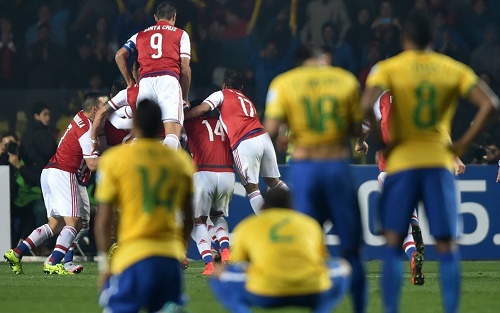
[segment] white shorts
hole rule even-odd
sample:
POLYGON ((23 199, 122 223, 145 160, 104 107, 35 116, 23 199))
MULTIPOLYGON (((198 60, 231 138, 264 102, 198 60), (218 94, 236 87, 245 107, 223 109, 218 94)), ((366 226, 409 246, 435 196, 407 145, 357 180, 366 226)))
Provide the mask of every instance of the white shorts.
POLYGON ((259 183, 259 173, 261 177, 280 178, 280 173, 278 168, 276 154, 271 140, 267 132, 255 137, 242 141, 233 152, 234 161, 243 185, 247 185, 248 183, 257 184, 259 183))
POLYGON ((217 172, 202 171, 198 172, 195 172, 193 176, 194 186, 195 187, 193 203, 194 209, 194 217, 197 218, 201 216, 210 216, 210 209, 214 209, 215 211, 222 212, 224 216, 228 216, 228 208, 234 191, 235 181, 235 174, 228 172, 217 172))
POLYGON ((158 103, 162 112, 162 121, 172 122, 176 122, 182 125, 184 120, 183 103, 181 88, 179 82, 175 77, 168 75, 163 75, 161 76, 141 78, 139 85, 139 90, 137 99, 137 103, 145 99, 149 99, 158 103))
POLYGON ((380 172, 378 176, 378 180, 381 184, 382 185, 384 184, 386 176, 387 176, 387 172, 383 171, 384 172, 380 172))
POLYGON ((79 185, 76 178, 76 174, 64 171, 54 168, 43 169, 41 176, 41 187, 45 205, 47 212, 47 217, 54 217, 58 216, 65 217, 82 217, 82 219, 89 221, 90 219, 90 203, 86 188, 86 187, 79 185))

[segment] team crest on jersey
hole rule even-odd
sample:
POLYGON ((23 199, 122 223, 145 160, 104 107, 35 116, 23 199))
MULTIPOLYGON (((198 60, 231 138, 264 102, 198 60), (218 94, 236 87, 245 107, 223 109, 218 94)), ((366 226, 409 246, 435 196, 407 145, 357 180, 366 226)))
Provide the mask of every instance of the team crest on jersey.
POLYGON ((267 94, 266 99, 266 103, 270 103, 274 101, 276 97, 276 92, 274 90, 270 89, 267 94))

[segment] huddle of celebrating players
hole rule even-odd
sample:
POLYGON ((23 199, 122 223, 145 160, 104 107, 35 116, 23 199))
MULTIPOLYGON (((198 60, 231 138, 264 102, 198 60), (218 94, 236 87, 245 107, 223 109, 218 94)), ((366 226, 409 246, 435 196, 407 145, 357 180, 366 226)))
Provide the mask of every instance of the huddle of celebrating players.
POLYGON ((70 268, 60 263, 72 246, 88 229, 89 207, 85 186, 91 171, 98 169, 96 197, 99 203, 95 234, 100 261, 101 305, 108 310, 158 311, 165 305, 182 305, 181 264, 189 237, 193 238, 205 263, 203 275, 211 275, 211 285, 218 300, 231 312, 248 312, 250 306, 273 307, 291 305, 311 307, 315 312, 330 312, 349 289, 355 312, 366 312, 367 294, 364 268, 360 253, 363 241, 360 212, 347 158, 346 138, 357 137, 356 151, 365 152, 368 148, 362 128, 363 117, 369 118, 370 130, 385 144, 386 167, 381 168, 383 187, 380 209, 382 230, 387 242, 383 252, 382 285, 385 312, 398 312, 401 280, 399 254, 402 244, 410 258, 413 284, 423 285, 423 246, 414 209, 419 200, 423 200, 430 223, 430 233, 435 237, 445 312, 458 312, 460 285, 459 257, 456 245, 458 218, 452 169, 454 159, 457 175, 466 169, 458 158, 483 128, 492 112, 500 106, 497 96, 465 65, 426 49, 433 36, 428 18, 420 13, 411 15, 403 28, 403 53, 376 65, 369 76, 366 89, 361 96, 356 78, 346 71, 331 66, 325 55, 304 47, 297 51, 297 67, 275 78, 269 87, 264 124, 260 122, 254 105, 243 93, 243 75, 237 71, 226 70, 222 87, 202 101, 187 101, 191 77, 189 35, 175 26, 176 9, 170 2, 159 4, 155 16, 157 24, 132 36, 116 54, 116 62, 126 82, 114 85, 109 102, 97 94, 87 94, 83 102, 83 110, 76 115, 62 138, 56 153, 42 173, 42 188, 50 222, 38 228, 21 244, 3 255, 15 273, 23 273, 20 261, 25 253, 53 235, 60 233, 54 250, 44 265, 44 272, 54 274, 80 273, 84 268, 68 260, 70 268), (234 248, 230 253, 227 214, 235 183, 233 168, 237 171, 256 215, 236 226, 234 248), (272 142, 283 124, 287 124, 294 146, 291 169, 292 201, 286 184, 281 179, 272 142), (451 144, 449 130, 457 96, 466 97, 479 108, 474 123, 461 139, 451 144), (330 260, 324 245, 321 224, 329 218, 340 236, 340 258, 330 260), (110 265, 107 256, 113 224, 116 228, 119 245, 110 265), (223 264, 233 261, 247 261, 246 265, 230 265, 220 271, 215 268, 212 243, 223 264), (263 198, 258 184, 260 175, 270 188, 263 198), (97 153, 124 141, 132 143, 111 148, 100 158, 97 153), (406 238, 410 221, 416 243, 406 238), (107 141, 98 138, 102 123, 107 141), (137 59, 131 71, 129 59, 135 55, 137 59), (183 146, 187 146, 192 158, 186 156, 183 146), (290 213, 290 207, 305 214, 290 213), (119 223, 113 222, 116 209, 119 223))

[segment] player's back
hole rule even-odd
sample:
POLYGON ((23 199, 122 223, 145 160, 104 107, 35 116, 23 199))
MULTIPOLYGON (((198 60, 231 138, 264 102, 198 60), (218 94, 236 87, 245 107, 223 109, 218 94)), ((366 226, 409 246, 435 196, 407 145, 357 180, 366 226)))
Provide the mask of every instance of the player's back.
POLYGON ((181 40, 187 36, 183 30, 171 25, 166 21, 160 20, 157 24, 142 31, 137 34, 136 42, 138 54, 138 61, 140 65, 140 76, 143 77, 148 75, 164 75, 166 74, 174 76, 178 79, 180 74, 181 40))
POLYGON ((186 120, 184 126, 188 139, 188 144, 189 150, 197 167, 197 171, 228 172, 233 172, 233 159, 228 139, 223 129, 220 121, 218 117, 205 115, 197 118, 186 120))
POLYGON ((249 258, 251 265, 248 270, 247 287, 249 291, 271 296, 279 296, 314 293, 327 289, 330 285, 325 264, 325 260, 327 253, 324 243, 322 230, 314 219, 291 209, 275 208, 264 210, 258 215, 246 219, 239 224, 234 232, 232 256, 234 260, 249 258), (240 255, 240 245, 248 255, 240 255))
POLYGON ((85 115, 82 110, 74 116, 60 140, 56 152, 49 161, 47 167, 56 168, 73 173, 77 173, 81 166, 84 155, 81 144, 89 144, 91 124, 90 120, 85 115))
POLYGON ((222 89, 223 98, 223 102, 220 108, 220 119, 229 139, 231 147, 234 148, 242 139, 246 138, 250 133, 263 130, 263 127, 259 119, 258 114, 253 103, 240 91, 235 89, 222 89))
POLYGON ((388 162, 388 171, 396 170, 411 167, 424 167, 445 166, 451 168, 453 156, 450 147, 450 134, 451 122, 456 109, 457 97, 466 95, 470 89, 477 81, 477 76, 467 66, 441 54, 430 51, 406 51, 396 56, 378 63, 368 78, 368 84, 390 89, 393 96, 393 101, 391 105, 391 113, 388 119, 390 143, 394 148, 391 152, 391 156, 388 162))
POLYGON ((360 124, 362 120, 362 114, 359 102, 359 85, 354 75, 340 68, 327 66, 302 66, 282 74, 275 78, 270 87, 266 115, 272 117, 275 109, 283 110, 286 114, 287 121, 292 135, 291 140, 299 147, 311 147, 336 144, 343 145, 347 137, 351 135, 351 130, 354 123, 360 124), (275 94, 272 90, 276 90, 279 95, 275 94))
POLYGON ((138 139, 132 143, 111 148, 104 153, 100 162, 99 185, 98 195, 102 201, 102 195, 113 194, 110 189, 116 188, 117 193, 116 204, 121 210, 118 231, 120 247, 113 259, 112 271, 119 271, 138 260, 152 255, 165 256, 182 259, 185 252, 185 245, 182 238, 181 226, 176 222, 176 211, 184 207, 184 201, 188 194, 192 192, 192 178, 193 166, 190 158, 183 150, 175 151, 164 146, 155 139, 138 139))

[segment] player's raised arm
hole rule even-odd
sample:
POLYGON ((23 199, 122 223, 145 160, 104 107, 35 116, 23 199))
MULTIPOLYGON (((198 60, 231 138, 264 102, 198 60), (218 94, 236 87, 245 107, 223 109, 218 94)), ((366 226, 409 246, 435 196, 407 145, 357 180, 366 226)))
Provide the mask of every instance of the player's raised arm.
POLYGON ((461 138, 456 141, 453 145, 457 156, 461 156, 472 142, 481 132, 490 121, 492 121, 500 107, 500 101, 498 97, 488 86, 488 85, 479 79, 478 83, 473 86, 469 93, 468 98, 478 109, 470 128, 468 128, 461 138))
POLYGON ((129 55, 129 54, 128 50, 122 47, 116 52, 115 57, 115 61, 120 71, 124 78, 127 83, 127 86, 130 87, 134 85, 135 81, 127 65, 127 59, 129 55))

